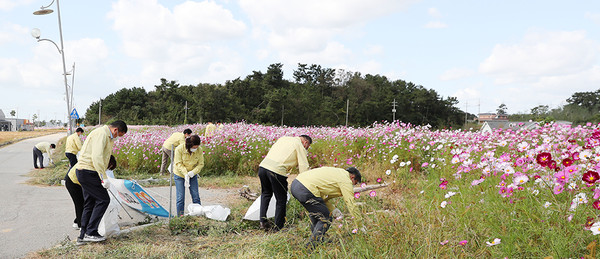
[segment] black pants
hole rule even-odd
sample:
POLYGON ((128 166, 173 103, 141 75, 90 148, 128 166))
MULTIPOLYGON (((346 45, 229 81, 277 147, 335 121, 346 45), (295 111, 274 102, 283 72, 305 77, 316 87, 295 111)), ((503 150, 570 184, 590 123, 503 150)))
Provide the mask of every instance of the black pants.
POLYGON ((295 179, 291 185, 291 192, 294 197, 302 204, 304 208, 308 211, 311 222, 311 231, 312 233, 311 240, 322 241, 322 237, 328 229, 331 224, 331 219, 330 212, 326 205, 324 200, 320 197, 314 196, 302 183, 295 179))
MULTIPOLYGON (((71 179, 68 175, 68 172, 64 179, 65 181, 65 185, 71 197, 74 204, 76 217, 75 218, 74 223, 76 223, 80 228, 81 226, 81 218, 83 210, 84 204, 84 198, 82 189, 80 185, 73 183, 71 179)), ((68 171, 72 170, 76 170, 72 168, 68 171)))
POLYGON ((287 177, 275 173, 262 167, 259 167, 258 174, 261 184, 262 191, 261 192, 260 219, 261 222, 266 222, 267 218, 267 212, 270 201, 274 193, 276 200, 275 215, 274 219, 275 225, 278 229, 282 229, 284 225, 286 212, 288 186, 287 177))
POLYGON ((84 199, 84 205, 81 218, 81 227, 80 238, 84 238, 85 234, 93 236, 98 236, 98 226, 110 202, 110 198, 106 189, 101 184, 100 177, 96 171, 86 170, 76 170, 76 174, 81 185, 84 199))
POLYGON ((37 165, 38 160, 40 165, 39 167, 44 168, 43 163, 43 153, 36 147, 34 147, 33 150, 33 159, 34 167, 37 168, 38 168, 38 163, 37 165))
POLYGON ((70 167, 73 167, 78 161, 76 154, 71 153, 67 153, 67 151, 65 154, 69 161, 70 167))

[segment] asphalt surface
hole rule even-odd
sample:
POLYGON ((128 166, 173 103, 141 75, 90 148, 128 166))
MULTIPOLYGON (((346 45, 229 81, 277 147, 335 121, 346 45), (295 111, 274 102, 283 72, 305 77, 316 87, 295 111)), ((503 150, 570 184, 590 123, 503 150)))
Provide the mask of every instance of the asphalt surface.
MULTIPOLYGON (((33 170, 33 159, 32 150, 34 145, 43 141, 55 143, 67 134, 62 133, 29 139, 0 148, 0 258, 18 258, 26 256, 28 253, 55 246, 66 240, 74 241, 80 232, 72 228, 75 215, 73 203, 65 187, 61 186, 47 187, 33 186, 25 184, 29 172, 33 170)), ((236 191, 216 189, 208 190, 200 187, 200 196, 203 205, 218 204, 228 198, 237 196, 236 191)), ((124 228, 136 225, 146 219, 145 215, 127 207, 128 214, 121 208, 119 225, 124 228)), ((143 188, 168 211, 169 209, 169 187, 143 188)), ((175 189, 173 186, 173 196, 172 211, 175 212, 175 189)), ((190 195, 186 193, 186 207, 191 201, 190 195)), ((44 166, 49 162, 45 157, 44 166)))

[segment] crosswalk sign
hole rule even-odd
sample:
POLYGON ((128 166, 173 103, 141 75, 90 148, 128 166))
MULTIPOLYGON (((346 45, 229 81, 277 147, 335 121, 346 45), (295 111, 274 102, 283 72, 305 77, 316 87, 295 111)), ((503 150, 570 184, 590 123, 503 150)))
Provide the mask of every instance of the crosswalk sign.
POLYGON ((78 119, 80 118, 75 108, 74 108, 71 113, 70 115, 71 119, 78 119))

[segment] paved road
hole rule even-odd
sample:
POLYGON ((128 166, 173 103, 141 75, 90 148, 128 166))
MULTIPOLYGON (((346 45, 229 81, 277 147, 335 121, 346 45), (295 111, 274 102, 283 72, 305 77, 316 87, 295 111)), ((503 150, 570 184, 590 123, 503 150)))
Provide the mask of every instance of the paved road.
MULTIPOLYGON (((25 140, 0 148, 0 258, 16 258, 25 256, 27 253, 55 246, 68 237, 71 240, 75 240, 79 232, 72 228, 74 216, 74 208, 70 197, 64 186, 48 187, 31 186, 24 183, 28 179, 25 175, 33 169, 33 160, 32 149, 35 144, 42 141, 54 143, 67 134, 61 133, 25 140)), ((235 191, 221 190, 209 190, 200 188, 200 194, 203 204, 217 204, 227 196, 231 197, 236 195, 235 191)), ((145 188, 156 200, 168 210, 169 202, 169 188, 165 187, 145 188)), ((135 219, 132 219, 121 209, 119 225, 123 226, 130 226, 144 220, 145 216, 132 209, 126 209, 135 219)), ((192 201, 187 193, 186 198, 186 205, 192 201)), ((173 187, 173 197, 175 196, 173 187)), ((173 211, 175 205, 173 201, 173 211)))

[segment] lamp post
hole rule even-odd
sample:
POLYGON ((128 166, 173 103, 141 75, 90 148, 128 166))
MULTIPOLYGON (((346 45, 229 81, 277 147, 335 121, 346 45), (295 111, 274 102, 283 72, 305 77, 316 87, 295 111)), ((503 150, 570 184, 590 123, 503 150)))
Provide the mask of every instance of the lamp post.
POLYGON ((67 107, 68 121, 68 129, 67 133, 70 134, 72 133, 72 120, 70 114, 72 109, 71 105, 72 97, 72 89, 70 90, 68 85, 67 76, 66 66, 64 52, 64 45, 63 40, 61 19, 60 12, 59 0, 53 0, 48 6, 43 6, 38 10, 32 13, 35 15, 44 15, 49 14, 53 12, 53 10, 48 8, 56 1, 56 5, 57 11, 58 21, 60 40, 60 47, 53 41, 49 39, 40 39, 41 33, 38 28, 34 28, 31 33, 33 37, 37 39, 38 42, 43 41, 48 41, 54 44, 58 50, 61 55, 62 59, 63 74, 67 107))

